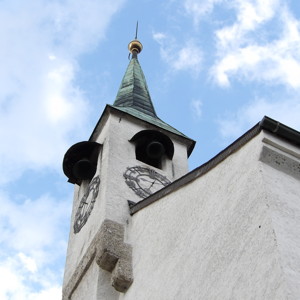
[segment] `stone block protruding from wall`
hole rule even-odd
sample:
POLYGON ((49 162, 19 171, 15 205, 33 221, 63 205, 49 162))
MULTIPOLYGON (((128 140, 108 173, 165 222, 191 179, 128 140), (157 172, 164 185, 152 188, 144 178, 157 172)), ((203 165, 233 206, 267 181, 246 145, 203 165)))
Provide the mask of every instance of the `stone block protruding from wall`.
POLYGON ((124 243, 124 227, 120 224, 111 220, 106 219, 102 224, 100 230, 100 241, 97 248, 96 257, 96 261, 99 266, 103 269, 107 271, 112 272, 112 284, 117 291, 125 293, 133 282, 132 267, 132 249, 131 245, 124 243))
POLYGON ((93 239, 90 245, 86 251, 79 264, 77 265, 76 270, 72 275, 68 283, 63 287, 63 300, 67 300, 72 299, 72 296, 82 281, 83 278, 88 271, 94 260, 96 261, 100 268, 109 272, 112 273, 111 278, 111 283, 115 290, 119 292, 125 293, 131 285, 133 281, 132 262, 132 246, 124 242, 124 226, 121 224, 105 218, 99 230, 93 239))

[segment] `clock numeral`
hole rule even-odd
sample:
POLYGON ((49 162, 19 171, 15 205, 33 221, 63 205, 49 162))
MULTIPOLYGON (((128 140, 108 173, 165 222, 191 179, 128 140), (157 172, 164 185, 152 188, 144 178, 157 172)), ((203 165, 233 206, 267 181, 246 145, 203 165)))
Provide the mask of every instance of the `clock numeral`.
POLYGON ((125 179, 126 184, 141 198, 145 198, 149 196, 155 192, 171 183, 168 178, 158 173, 152 169, 140 166, 136 166, 134 167, 128 167, 123 175, 125 179))
POLYGON ((90 183, 86 192, 83 196, 80 202, 76 213, 73 227, 75 235, 77 233, 78 233, 85 224, 87 221, 93 209, 94 205, 95 202, 99 192, 100 179, 99 175, 95 177, 94 177, 92 181, 90 183))

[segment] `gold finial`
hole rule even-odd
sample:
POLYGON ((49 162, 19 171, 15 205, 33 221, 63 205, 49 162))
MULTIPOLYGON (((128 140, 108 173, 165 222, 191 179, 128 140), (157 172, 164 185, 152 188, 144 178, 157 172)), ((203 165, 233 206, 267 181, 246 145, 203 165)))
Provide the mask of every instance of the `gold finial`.
POLYGON ((142 51, 143 47, 141 43, 137 40, 134 40, 130 42, 128 46, 129 51, 133 54, 133 52, 134 52, 140 53, 142 51))
POLYGON ((132 55, 140 53, 142 51, 143 47, 141 43, 137 38, 138 28, 138 23, 137 21, 136 30, 135 39, 129 43, 128 48, 132 55))

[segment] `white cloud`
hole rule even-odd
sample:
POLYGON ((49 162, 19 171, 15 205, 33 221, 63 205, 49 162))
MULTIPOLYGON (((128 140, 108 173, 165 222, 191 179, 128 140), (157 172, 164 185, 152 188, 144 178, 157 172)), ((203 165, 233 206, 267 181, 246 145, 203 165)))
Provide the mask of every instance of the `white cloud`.
POLYGON ((0 174, 0 184, 17 178, 26 168, 37 169, 42 167, 55 168, 59 167, 63 153, 69 144, 71 135, 79 135, 86 124, 89 111, 88 103, 82 91, 73 83, 78 69, 76 62, 77 57, 87 51, 92 50, 104 36, 106 28, 112 16, 122 4, 123 0, 112 2, 108 0, 100 1, 93 0, 65 1, 51 1, 42 0, 25 2, 15 1, 6 1, 1 4, 0 18, 1 22, 0 31, 0 55, 2 59, 0 73, 1 86, 0 91, 0 137, 3 142, 0 149, 0 169, 5 171, 0 174))
POLYGON ((194 40, 188 40, 183 47, 180 45, 178 45, 174 39, 166 34, 164 33, 158 32, 153 34, 153 39, 160 44, 160 53, 163 60, 170 66, 173 71, 189 71, 193 74, 197 76, 201 70, 202 62, 202 52, 200 48, 194 40))
POLYGON ((276 11, 279 6, 279 0, 264 0, 263 2, 258 0, 252 0, 248 1, 242 0, 237 0, 239 1, 234 1, 237 12, 237 16, 238 26, 240 31, 244 32, 256 29, 260 25, 266 22, 272 18, 276 12, 276 11))
POLYGON ((54 299, 60 300, 61 298, 62 292, 61 287, 55 286, 43 290, 40 292, 36 293, 31 293, 27 299, 34 300, 56 300, 54 299))
POLYGON ((21 261, 29 272, 34 273, 36 273, 37 269, 37 265, 35 261, 32 257, 28 256, 23 253, 19 253, 18 256, 21 261))
POLYGON ((44 284, 42 278, 48 275, 43 269, 34 279, 29 271, 24 266, 22 259, 19 258, 19 256, 11 256, 0 262, 0 276, 1 280, 0 291, 0 298, 4 300, 61 300, 61 286, 54 281, 52 281, 51 277, 47 277, 47 285, 44 284), (35 287, 39 285, 39 288, 35 287))
POLYGON ((0 286, 0 298, 3 299, 9 299, 8 297, 13 293, 23 289, 23 287, 21 281, 23 276, 18 273, 19 272, 14 272, 15 266, 14 261, 13 263, 11 258, 10 260, 5 261, 5 262, 1 261, 0 268, 0 276, 2 280, 2 284, 0 286))
POLYGON ((180 49, 177 55, 177 57, 175 56, 172 64, 175 70, 193 70, 197 73, 199 73, 202 61, 202 54, 200 48, 196 47, 193 43, 189 44, 189 41, 185 47, 180 49))
MULTIPOLYGON (((250 38, 250 34, 257 30, 261 30, 263 25, 270 21, 275 17, 277 12, 280 7, 280 0, 267 0, 263 1, 253 0, 234 0, 230 2, 230 6, 227 2, 226 4, 228 8, 234 9, 236 17, 236 21, 233 25, 224 27, 216 31, 216 34, 218 45, 221 51, 229 51, 235 48, 243 46, 243 45, 254 41, 250 38)), ((256 39, 260 36, 257 34, 253 37, 256 39)))
POLYGON ((0 203, 1 207, 0 216, 0 229, 1 233, 0 240, 1 251, 0 264, 0 277, 2 281, 0 288, 0 299, 22 299, 26 300, 37 299, 50 299, 51 294, 56 296, 52 299, 61 299, 61 284, 62 280, 60 272, 57 269, 57 264, 65 254, 66 250, 66 243, 65 238, 68 224, 65 217, 71 215, 69 201, 71 194, 68 200, 55 199, 47 195, 42 196, 34 200, 14 195, 17 199, 13 199, 3 193, 0 194, 0 203))
POLYGON ((203 105, 202 101, 198 100, 192 100, 191 103, 191 108, 194 115, 198 120, 202 115, 202 105, 203 105))
POLYGON ((286 7, 279 7, 279 1, 273 0, 269 0, 267 5, 261 2, 237 1, 237 22, 231 26, 221 29, 216 32, 218 51, 219 58, 211 70, 212 75, 220 86, 230 86, 230 78, 236 78, 247 81, 253 81, 253 80, 270 84, 281 84, 287 87, 295 89, 300 88, 300 22, 290 13, 286 7), (277 33, 280 37, 263 42, 259 42, 259 32, 263 30, 262 26, 272 20, 282 29, 277 33))
POLYGON ((300 129, 300 120, 299 116, 300 106, 300 102, 298 98, 292 98, 287 97, 286 99, 270 99, 268 100, 260 98, 253 101, 247 105, 243 107, 234 113, 229 114, 226 118, 222 115, 222 119, 218 120, 220 131, 221 136, 226 140, 230 140, 234 139, 238 137, 251 127, 262 119, 266 115, 281 122, 288 126, 289 126, 298 130, 300 129))
POLYGON ((195 24, 198 25, 199 22, 201 18, 211 13, 215 5, 224 1, 225 0, 208 0, 204 1, 198 0, 185 0, 184 3, 184 7, 187 13, 191 15, 192 15, 195 24))
MULTIPOLYGON (((63 200, 55 199, 47 195, 42 196, 35 200, 27 199, 21 199, 15 200, 2 193, 0 196, 0 203, 1 207, 0 216, 0 229, 1 231, 0 242, 13 251, 20 252, 34 259, 38 267, 45 263, 49 263, 57 257, 48 257, 44 256, 44 249, 51 249, 57 251, 56 255, 64 254, 65 247, 64 236, 66 230, 65 226, 67 226, 65 222, 66 216, 70 215, 69 201, 63 200)), ((22 255, 18 257, 25 263, 25 257, 22 255)))

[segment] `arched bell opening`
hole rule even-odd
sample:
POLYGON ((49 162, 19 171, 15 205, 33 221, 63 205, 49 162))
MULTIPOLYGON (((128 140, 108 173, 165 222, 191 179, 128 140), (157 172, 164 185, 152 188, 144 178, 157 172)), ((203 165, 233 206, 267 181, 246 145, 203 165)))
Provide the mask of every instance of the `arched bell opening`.
POLYGON ((172 160, 174 153, 174 145, 170 138, 166 135, 158 131, 150 130, 143 130, 134 135, 130 141, 135 143, 135 149, 136 159, 154 167, 158 168, 162 168, 163 159, 167 158, 172 160))
POLYGON ((63 170, 68 179, 69 182, 74 184, 75 183, 80 185, 83 180, 91 180, 94 176, 96 172, 97 167, 97 163, 99 152, 101 145, 95 142, 86 141, 80 142, 75 144, 69 148, 64 157, 63 162, 63 170))

